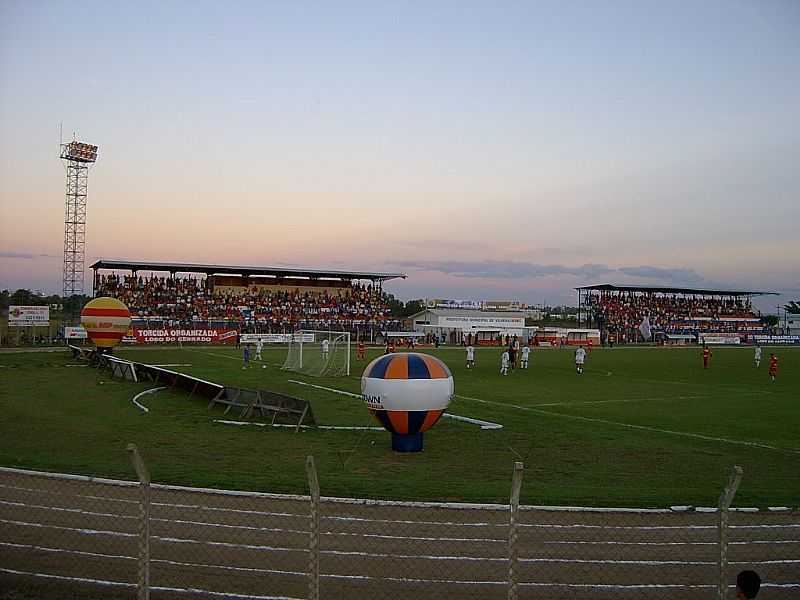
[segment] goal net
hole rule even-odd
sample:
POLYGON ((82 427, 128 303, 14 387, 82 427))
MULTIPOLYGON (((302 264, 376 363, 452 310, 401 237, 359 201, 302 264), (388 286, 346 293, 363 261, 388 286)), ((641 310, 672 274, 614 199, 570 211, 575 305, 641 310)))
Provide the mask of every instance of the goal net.
POLYGON ((350 375, 350 332, 311 330, 299 330, 290 338, 287 356, 282 368, 312 376, 340 377, 350 375))

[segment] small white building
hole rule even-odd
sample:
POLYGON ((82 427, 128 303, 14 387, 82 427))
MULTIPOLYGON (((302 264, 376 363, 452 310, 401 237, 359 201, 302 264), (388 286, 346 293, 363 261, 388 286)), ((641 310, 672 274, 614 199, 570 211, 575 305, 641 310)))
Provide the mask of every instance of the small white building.
POLYGON ((793 314, 787 312, 785 316, 786 330, 786 335, 800 335, 800 314, 793 314))
POLYGON ((525 327, 525 317, 522 311, 481 311, 460 309, 428 308, 409 317, 413 329, 424 334, 431 334, 437 336, 440 341, 444 340, 448 343, 459 344, 471 333, 475 344, 489 344, 505 336, 518 336, 523 342, 534 335, 536 328, 525 327))

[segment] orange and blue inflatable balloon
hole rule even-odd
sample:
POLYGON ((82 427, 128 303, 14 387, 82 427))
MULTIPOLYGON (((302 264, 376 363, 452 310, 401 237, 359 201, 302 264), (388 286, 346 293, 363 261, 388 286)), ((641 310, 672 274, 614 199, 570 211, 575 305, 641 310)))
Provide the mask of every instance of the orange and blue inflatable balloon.
POLYGON ((446 364, 434 356, 418 353, 393 353, 376 358, 366 368, 361 379, 362 397, 373 416, 392 434, 392 448, 401 452, 413 452, 422 450, 422 434, 436 423, 449 405, 454 393, 453 377, 446 364))
POLYGON ((110 349, 117 345, 126 334, 131 321, 130 311, 125 304, 115 298, 101 297, 90 301, 83 308, 81 312, 81 324, 86 331, 88 336, 98 349, 110 349))

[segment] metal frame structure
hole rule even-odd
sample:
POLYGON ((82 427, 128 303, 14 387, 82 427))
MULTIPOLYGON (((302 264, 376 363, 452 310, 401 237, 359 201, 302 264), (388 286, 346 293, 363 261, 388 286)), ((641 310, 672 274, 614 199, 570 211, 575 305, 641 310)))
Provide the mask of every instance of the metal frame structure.
POLYGON ((61 146, 60 158, 65 161, 66 177, 66 186, 64 234, 63 281, 62 295, 65 299, 73 295, 84 295, 86 212, 88 190, 88 176, 89 166, 95 162, 97 147, 73 141, 61 146))

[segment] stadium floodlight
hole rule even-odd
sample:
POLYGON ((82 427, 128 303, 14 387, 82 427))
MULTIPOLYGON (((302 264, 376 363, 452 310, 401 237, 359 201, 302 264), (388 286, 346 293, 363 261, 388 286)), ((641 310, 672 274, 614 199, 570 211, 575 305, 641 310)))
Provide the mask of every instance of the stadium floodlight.
POLYGON ((97 161, 98 146, 74 140, 60 145, 60 158, 65 161, 67 178, 66 183, 63 282, 63 296, 82 295, 84 291, 85 230, 86 226, 86 205, 88 185, 88 172, 90 165, 97 161))
POLYGON ((98 147, 90 144, 74 141, 61 145, 61 159, 71 161, 75 161, 83 163, 96 163, 98 147))

